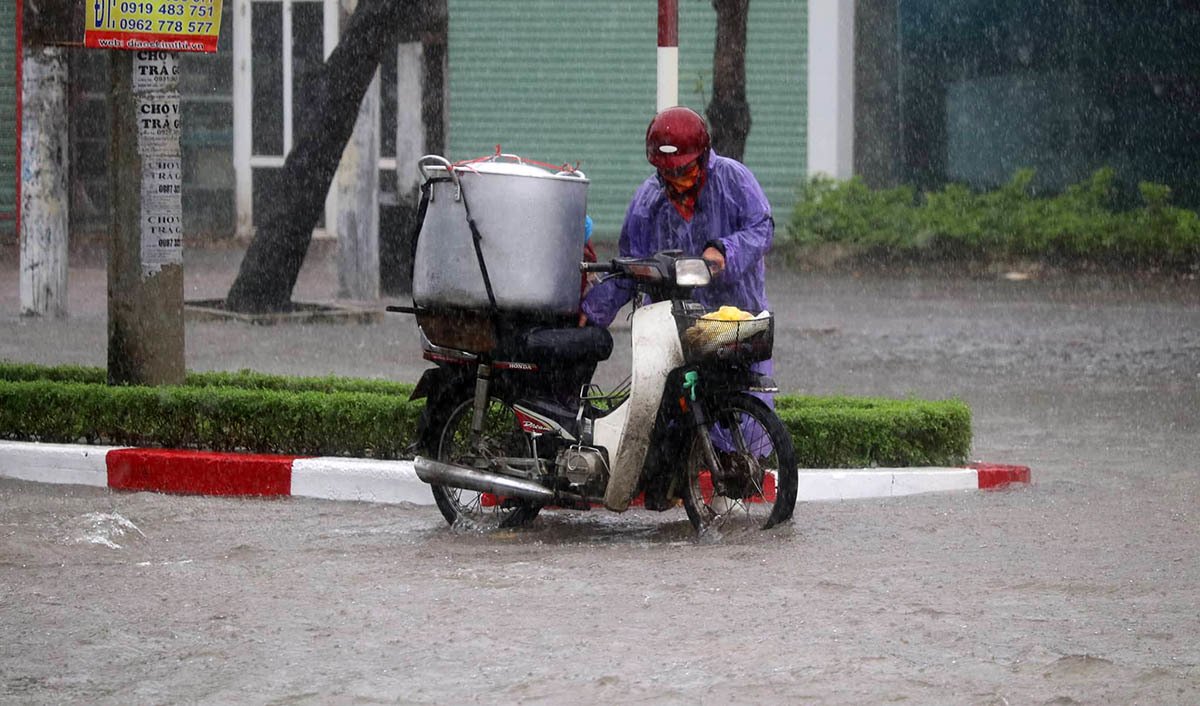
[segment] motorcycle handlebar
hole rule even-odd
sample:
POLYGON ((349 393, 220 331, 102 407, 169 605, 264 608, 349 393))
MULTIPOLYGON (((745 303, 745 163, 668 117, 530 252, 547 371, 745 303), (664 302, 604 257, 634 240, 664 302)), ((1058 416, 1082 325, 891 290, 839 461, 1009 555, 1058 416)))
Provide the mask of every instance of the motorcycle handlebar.
POLYGON ((614 262, 580 262, 580 271, 584 273, 611 273, 619 271, 614 262))

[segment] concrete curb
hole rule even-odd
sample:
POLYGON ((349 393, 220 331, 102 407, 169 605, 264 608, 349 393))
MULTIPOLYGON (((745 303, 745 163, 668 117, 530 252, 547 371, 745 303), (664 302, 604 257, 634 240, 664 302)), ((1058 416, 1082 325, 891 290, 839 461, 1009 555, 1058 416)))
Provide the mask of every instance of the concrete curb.
MULTIPOLYGON (((122 490, 222 496, 298 496, 334 500, 431 505, 434 501, 427 485, 417 478, 412 462, 326 457, 308 457, 0 441, 0 477, 47 483, 84 485, 122 490)), ((964 467, 946 467, 851 469, 800 469, 798 501, 823 501, 891 497, 923 493, 991 489, 1032 482, 1029 467, 977 463, 964 467)))

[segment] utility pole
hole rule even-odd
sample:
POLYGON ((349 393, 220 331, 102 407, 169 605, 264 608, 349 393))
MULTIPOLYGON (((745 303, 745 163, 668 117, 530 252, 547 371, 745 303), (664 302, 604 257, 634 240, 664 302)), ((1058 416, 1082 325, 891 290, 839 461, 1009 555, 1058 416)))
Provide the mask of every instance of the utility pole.
POLYGON ((177 57, 173 52, 145 51, 110 51, 112 115, 110 153, 110 191, 112 202, 108 259, 108 379, 111 384, 182 384, 185 376, 184 347, 180 125, 177 57))
POLYGON ((66 47, 79 39, 71 30, 74 7, 71 0, 41 0, 37 3, 17 2, 18 82, 15 86, 19 100, 19 170, 17 219, 20 242, 20 313, 24 316, 46 316, 65 317, 68 313, 67 285, 68 281, 69 175, 68 85, 69 77, 66 47))
POLYGON ((446 101, 448 8, 446 0, 427 0, 414 5, 405 15, 410 20, 401 26, 397 55, 397 118, 396 151, 397 203, 392 227, 381 232, 381 289, 389 295, 407 295, 412 293, 412 255, 418 222, 421 180, 416 164, 420 157, 429 154, 445 155, 447 127, 446 122, 446 101))
POLYGON ((108 248, 108 380, 109 384, 178 385, 184 382, 182 174, 178 51, 216 52, 220 24, 221 0, 161 0, 152 4, 114 0, 85 1, 84 47, 109 50, 111 91, 109 173, 111 208, 108 248))
POLYGON ((657 31, 657 76, 656 113, 678 104, 678 0, 658 0, 657 31))
MULTIPOLYGON (((336 206, 334 223, 330 229, 337 233, 339 297, 365 301, 377 300, 380 294, 379 237, 379 159, 380 71, 376 69, 372 80, 364 95, 353 132, 342 154, 342 158, 332 186, 336 206)), ((357 0, 341 0, 345 18, 349 17, 357 5, 357 0)))
POLYGON ((69 199, 68 184, 69 165, 67 91, 68 72, 66 50, 58 46, 35 45, 24 50, 22 85, 16 88, 22 92, 22 126, 20 138, 21 161, 23 174, 18 207, 20 211, 20 311, 23 316, 53 316, 60 319, 67 316, 69 199))
POLYGON ((397 235, 404 252, 393 267, 398 271, 391 274, 391 294, 412 294, 412 241, 419 209, 421 180, 415 163, 427 153, 425 120, 423 114, 425 74, 424 49, 421 40, 400 42, 397 49, 396 171, 398 207, 404 218, 399 219, 401 232, 397 235))

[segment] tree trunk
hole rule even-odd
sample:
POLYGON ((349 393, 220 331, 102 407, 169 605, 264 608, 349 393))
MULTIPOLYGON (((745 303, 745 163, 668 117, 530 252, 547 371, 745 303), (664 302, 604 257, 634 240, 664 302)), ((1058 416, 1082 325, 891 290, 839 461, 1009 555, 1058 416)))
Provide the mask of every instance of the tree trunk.
POLYGON ((287 310, 291 295, 343 151, 355 126, 360 104, 377 68, 383 52, 395 48, 402 20, 420 0, 361 0, 336 48, 308 85, 304 112, 299 117, 295 143, 281 170, 277 191, 264 199, 266 205, 263 223, 247 249, 238 274, 226 297, 226 308, 237 312, 256 313, 287 310))
POLYGON ((718 153, 741 161, 744 155, 745 145, 751 124, 750 110, 746 98, 745 56, 747 41, 747 19, 750 0, 711 0, 716 13, 716 36, 713 59, 713 95, 706 111, 714 150, 718 153))

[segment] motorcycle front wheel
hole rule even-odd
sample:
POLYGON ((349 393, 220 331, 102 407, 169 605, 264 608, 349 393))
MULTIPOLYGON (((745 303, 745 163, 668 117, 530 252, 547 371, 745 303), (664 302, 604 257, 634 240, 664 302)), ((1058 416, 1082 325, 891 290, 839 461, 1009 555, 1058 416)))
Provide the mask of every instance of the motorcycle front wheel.
POLYGON ((798 478, 794 447, 789 433, 773 410, 758 398, 743 393, 726 398, 713 408, 707 410, 708 424, 693 431, 684 471, 683 501, 689 519, 698 532, 703 533, 711 528, 739 524, 770 528, 791 518, 796 500, 798 478), (715 464, 710 462, 705 441, 711 443, 715 464))
MULTIPOLYGON (((484 468, 490 462, 502 459, 532 459, 533 450, 528 436, 522 431, 512 408, 507 402, 496 398, 490 400, 484 419, 483 429, 477 445, 471 445, 471 427, 474 410, 474 398, 461 398, 425 411, 431 415, 426 424, 425 452, 440 461, 484 468)), ((541 507, 528 501, 440 485, 431 485, 434 499, 443 516, 450 525, 457 528, 484 530, 521 526, 533 520, 539 513, 541 507)))

